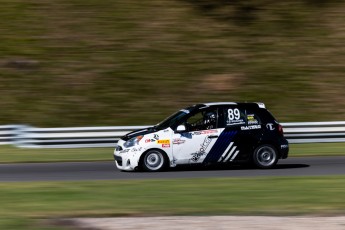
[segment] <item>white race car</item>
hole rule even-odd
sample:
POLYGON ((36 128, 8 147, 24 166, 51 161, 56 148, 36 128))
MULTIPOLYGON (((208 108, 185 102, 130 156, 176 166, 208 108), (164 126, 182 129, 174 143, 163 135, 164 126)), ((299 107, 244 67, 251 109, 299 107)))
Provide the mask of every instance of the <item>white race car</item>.
POLYGON ((223 103, 211 103, 199 104, 180 110, 160 123, 155 126, 129 133, 121 138, 118 142, 114 152, 114 156, 116 165, 120 170, 131 171, 139 169, 147 171, 159 171, 169 167, 175 167, 176 165, 197 164, 227 163, 234 162, 246 162, 251 161, 256 164, 259 168, 270 168, 274 166, 280 158, 285 159, 288 155, 289 146, 287 141, 284 137, 282 127, 266 109, 264 103, 243 103, 225 102, 223 103))

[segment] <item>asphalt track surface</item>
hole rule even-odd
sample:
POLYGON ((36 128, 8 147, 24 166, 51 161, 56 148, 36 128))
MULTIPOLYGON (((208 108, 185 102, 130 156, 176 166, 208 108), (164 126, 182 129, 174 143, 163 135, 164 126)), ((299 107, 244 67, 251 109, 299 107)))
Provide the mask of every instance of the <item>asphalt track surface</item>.
POLYGON ((146 172, 123 172, 117 169, 113 161, 103 162, 84 162, 62 163, 37 163, 15 164, 0 164, 0 182, 11 181, 70 181, 93 180, 116 180, 139 179, 161 179, 196 178, 225 177, 244 177, 267 176, 308 176, 331 175, 345 175, 345 156, 340 156, 336 157, 298 157, 280 160, 277 166, 273 169, 265 170, 252 168, 244 166, 238 166, 206 167, 179 167, 163 172, 152 173, 146 172))

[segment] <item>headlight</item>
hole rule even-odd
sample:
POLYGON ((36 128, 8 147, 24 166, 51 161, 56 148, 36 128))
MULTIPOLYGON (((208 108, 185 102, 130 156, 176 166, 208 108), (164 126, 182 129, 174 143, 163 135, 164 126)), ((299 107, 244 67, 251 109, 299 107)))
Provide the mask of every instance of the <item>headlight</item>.
POLYGON ((139 142, 143 137, 144 136, 136 136, 138 137, 134 137, 130 139, 124 143, 124 147, 125 147, 127 148, 132 147, 138 144, 139 142))

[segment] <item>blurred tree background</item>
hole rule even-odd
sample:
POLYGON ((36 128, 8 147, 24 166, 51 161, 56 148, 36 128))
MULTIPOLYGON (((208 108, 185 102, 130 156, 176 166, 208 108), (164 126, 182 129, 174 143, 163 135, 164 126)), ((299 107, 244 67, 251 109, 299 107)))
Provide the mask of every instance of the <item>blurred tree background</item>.
POLYGON ((194 103, 218 101, 263 101, 280 121, 318 121, 345 120, 345 1, 297 0, 278 1, 264 0, 247 1, 233 0, 130 0, 1 0, 0 23, 0 124, 23 123, 44 127, 116 125, 141 125, 154 124, 178 109, 194 103))

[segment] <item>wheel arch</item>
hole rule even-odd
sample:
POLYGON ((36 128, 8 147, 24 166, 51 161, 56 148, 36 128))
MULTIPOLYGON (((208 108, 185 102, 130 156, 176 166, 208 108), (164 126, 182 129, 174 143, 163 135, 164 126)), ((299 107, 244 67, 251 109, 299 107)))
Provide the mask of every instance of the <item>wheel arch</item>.
POLYGON ((281 157, 281 154, 279 146, 279 143, 276 143, 272 141, 268 140, 262 140, 252 147, 250 155, 252 157, 255 151, 259 146, 266 145, 270 145, 274 147, 278 155, 278 159, 282 158, 281 157))
POLYGON ((138 164, 138 166, 141 170, 142 168, 142 166, 144 158, 147 152, 154 150, 161 152, 166 161, 164 167, 170 167, 170 163, 169 165, 170 159, 167 153, 163 150, 159 148, 150 148, 148 149, 142 153, 139 159, 138 164))
POLYGON ((274 167, 277 163, 280 158, 280 154, 278 149, 270 142, 266 143, 260 143, 255 149, 252 155, 252 159, 251 162, 254 163, 255 166, 260 168, 262 169, 266 169, 274 167), (276 155, 274 159, 274 160, 267 159, 271 161, 270 162, 269 164, 262 163, 258 156, 258 151, 262 149, 264 146, 268 146, 267 147, 272 149, 276 155))

